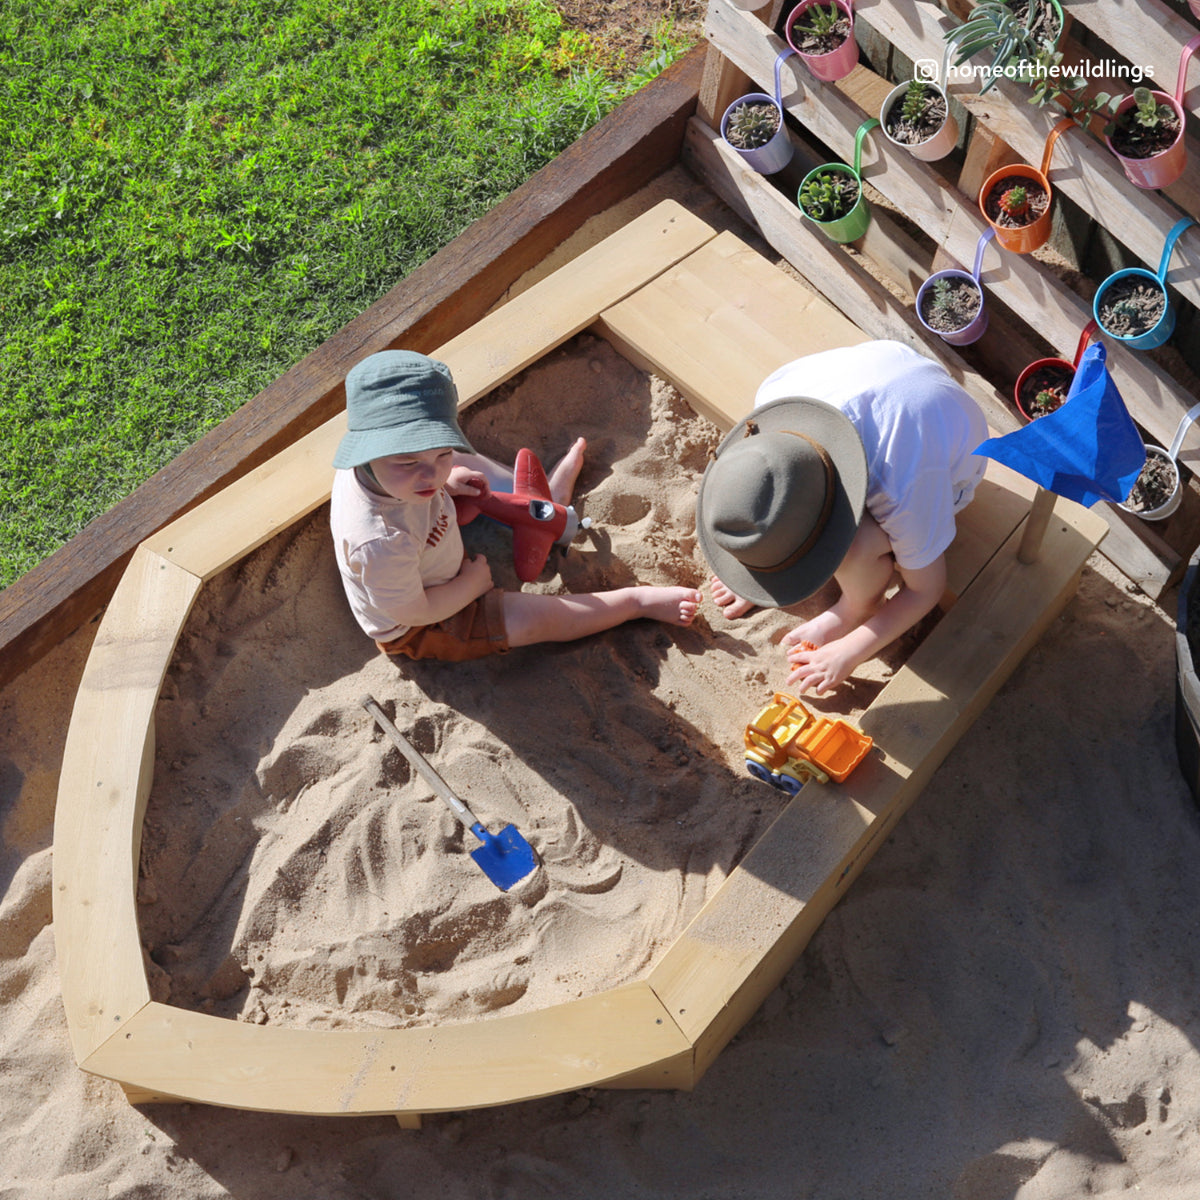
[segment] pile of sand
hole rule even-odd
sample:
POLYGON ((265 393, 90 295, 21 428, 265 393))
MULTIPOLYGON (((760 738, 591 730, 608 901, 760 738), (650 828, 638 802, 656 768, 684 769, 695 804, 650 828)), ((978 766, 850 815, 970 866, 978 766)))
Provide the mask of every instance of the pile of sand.
MULTIPOLYGON (((185 628, 159 704, 157 766, 143 842, 140 918, 157 998, 243 1020, 335 1027, 349 1023, 406 1026, 539 1008, 638 979, 674 939, 782 806, 783 795, 747 776, 742 761, 741 730, 770 697, 766 670, 784 660, 773 644, 794 621, 777 611, 732 624, 714 613, 686 630, 643 620, 580 643, 526 649, 475 664, 391 664, 353 625, 336 573, 324 509, 206 586, 185 628), (538 850, 544 869, 508 894, 499 891, 466 852, 478 844, 381 735, 359 702, 372 693, 491 831, 511 822, 538 850)), ((464 428, 478 450, 506 461, 527 445, 551 464, 580 433, 590 446, 575 501, 593 527, 547 566, 539 590, 580 592, 636 583, 703 585, 707 574, 694 537, 694 495, 718 430, 692 412, 673 389, 633 368, 604 342, 584 335, 468 411, 464 428)), ((483 520, 465 529, 469 544, 485 549, 499 583, 515 588, 509 530, 483 520)))

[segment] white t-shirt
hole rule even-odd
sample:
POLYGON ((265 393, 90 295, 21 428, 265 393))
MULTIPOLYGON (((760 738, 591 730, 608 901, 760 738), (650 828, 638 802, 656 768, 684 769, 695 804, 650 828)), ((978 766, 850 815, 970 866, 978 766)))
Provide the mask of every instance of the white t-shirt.
POLYGON ((986 421, 975 401, 936 363, 897 341, 876 341, 812 354, 782 366, 764 381, 755 396, 756 405, 787 397, 809 397, 830 403, 843 411, 853 423, 864 443, 868 468, 867 510, 889 537, 898 566, 917 570, 935 561, 949 547, 955 536, 954 514, 970 503, 987 461, 972 452, 989 436, 986 421))
POLYGON ((332 491, 330 520, 337 563, 352 612, 367 636, 379 641, 389 641, 405 633, 411 627, 397 621, 395 614, 420 599, 425 589, 448 582, 460 572, 464 551, 452 498, 444 488, 426 504, 401 501, 373 489, 352 470, 336 470, 332 491))

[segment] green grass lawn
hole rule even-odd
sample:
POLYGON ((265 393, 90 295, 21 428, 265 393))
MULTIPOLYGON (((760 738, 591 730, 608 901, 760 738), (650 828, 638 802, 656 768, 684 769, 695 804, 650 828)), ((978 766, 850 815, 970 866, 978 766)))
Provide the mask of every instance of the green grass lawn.
POLYGON ((645 63, 615 62, 608 48, 564 26, 549 0, 286 0, 10 0, 0 7, 0 587, 6 586, 358 314, 687 47, 670 26, 661 27, 645 63))

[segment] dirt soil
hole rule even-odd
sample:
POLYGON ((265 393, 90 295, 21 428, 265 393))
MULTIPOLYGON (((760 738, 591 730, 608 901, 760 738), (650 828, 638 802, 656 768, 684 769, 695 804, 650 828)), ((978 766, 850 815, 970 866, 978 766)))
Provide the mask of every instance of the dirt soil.
POLYGON ((932 138, 941 128, 947 118, 947 105, 944 96, 938 91, 928 91, 918 115, 914 120, 904 116, 905 98, 903 94, 894 102, 887 115, 886 128, 889 135, 897 141, 905 145, 918 145, 932 138))
POLYGON ((1180 124, 1177 113, 1167 105, 1159 104, 1159 123, 1151 130, 1135 124, 1132 118, 1133 108, 1119 118, 1110 139, 1115 150, 1126 158, 1145 159, 1162 153, 1173 145, 1179 136, 1180 124))
MULTIPOLYGON (((821 34, 806 32, 806 26, 799 23, 791 28, 791 38, 797 50, 808 55, 819 56, 831 53, 839 48, 851 34, 852 27, 849 18, 842 16, 832 27, 830 32, 821 34)), ((802 21, 809 20, 805 16, 802 21)))
POLYGON ((921 316, 931 328, 943 333, 950 333, 965 329, 978 314, 982 303, 980 289, 969 279, 953 276, 935 283, 934 287, 927 290, 923 299, 921 316), (937 290, 942 281, 947 285, 943 290, 944 300, 937 290))
POLYGON ((1099 321, 1106 332, 1118 337, 1134 337, 1147 332, 1155 327, 1162 317, 1166 306, 1166 295, 1162 288, 1155 283, 1140 280, 1137 276, 1124 278, 1105 289, 1098 310, 1099 321))
POLYGON ((1171 498, 1177 483, 1177 470, 1166 456, 1157 452, 1148 452, 1145 465, 1126 502, 1125 507, 1135 512, 1151 512, 1162 507, 1171 498))
POLYGON ((588 33, 606 48, 616 69, 631 68, 652 48, 654 31, 663 20, 671 22, 676 33, 694 44, 703 38, 702 25, 705 7, 703 0, 607 0, 603 4, 586 3, 581 0, 559 0, 557 6, 567 27, 588 33))

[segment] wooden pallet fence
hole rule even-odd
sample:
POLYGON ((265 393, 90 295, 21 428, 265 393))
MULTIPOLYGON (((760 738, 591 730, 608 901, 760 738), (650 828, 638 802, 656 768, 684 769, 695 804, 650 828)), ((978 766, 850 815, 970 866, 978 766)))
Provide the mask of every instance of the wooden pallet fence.
MULTIPOLYGON (((1063 113, 1031 106, 1021 86, 1001 81, 981 97, 969 83, 950 86, 951 95, 972 117, 973 132, 958 179, 969 192, 946 179, 947 163, 925 164, 875 138, 863 156, 863 180, 915 223, 936 247, 926 274, 952 263, 968 266, 987 223, 978 209, 977 192, 984 170, 1011 161, 1041 162, 1048 134, 1063 113)), ((1177 202, 1192 195, 1190 182, 1172 190, 1171 198, 1132 186, 1101 139, 1081 128, 1068 130, 1056 144, 1050 167, 1052 188, 1128 249, 1134 259, 1156 272, 1168 229, 1185 214, 1177 202)), ((1073 358, 1081 331, 1091 317, 1091 301, 1036 255, 1019 255, 991 246, 985 254, 982 279, 987 297, 999 301, 1026 327, 1012 326, 1026 347, 1047 343, 1062 357, 1073 358)), ((801 129, 846 162, 852 156, 854 135, 864 120, 875 116, 892 83, 862 66, 834 85, 817 82, 794 57, 784 62, 781 75, 783 106, 801 129)), ((1178 378, 1156 359, 1105 338, 1109 367, 1132 415, 1150 439, 1169 446, 1182 417, 1195 401, 1187 380, 1178 378)), ((876 44, 885 39, 904 60, 942 59, 945 32, 957 21, 932 3, 864 0, 855 6, 857 32, 876 44)), ((787 45, 754 13, 727 0, 711 0, 705 25, 713 53, 760 88, 772 80, 775 59, 787 45)), ((1131 523, 1170 577, 1200 538, 1195 519, 1200 494, 1193 485, 1187 509, 1167 527, 1152 529, 1135 518, 1131 523)), ((1176 246, 1168 278, 1172 302, 1184 327, 1200 295, 1200 226, 1187 230, 1176 246)), ((910 247, 896 253, 886 215, 873 212, 873 227, 855 247, 887 276, 913 294, 910 247)), ((744 171, 725 173, 739 179, 738 189, 759 198, 741 207, 761 209, 761 180, 744 171)), ((1200 431, 1185 439, 1179 461, 1194 472, 1200 462, 1200 431)), ((1168 88, 1173 89, 1182 41, 1171 50, 1161 38, 1157 58, 1172 61, 1168 88)), ((759 227, 780 253, 791 256, 778 221, 773 229, 759 227)), ((1200 181, 1200 154, 1191 158, 1185 179, 1200 181)), ((1128 562, 1131 578, 1148 578, 1134 555, 1128 562)), ((1004 343, 1013 378, 1022 363, 1013 362, 1011 335, 1004 343)), ((929 334, 917 334, 926 353, 934 353, 929 334)), ((816 277, 822 290, 837 285, 823 274, 816 277)), ((691 131, 684 154, 701 146, 691 131)), ((846 309, 854 320, 864 321, 861 311, 846 309)), ((977 362, 985 356, 977 350, 967 356, 977 362)), ((1128 527, 1123 515, 1109 523, 1128 527)), ((1093 5, 1075 10, 1091 15, 1093 5)))

